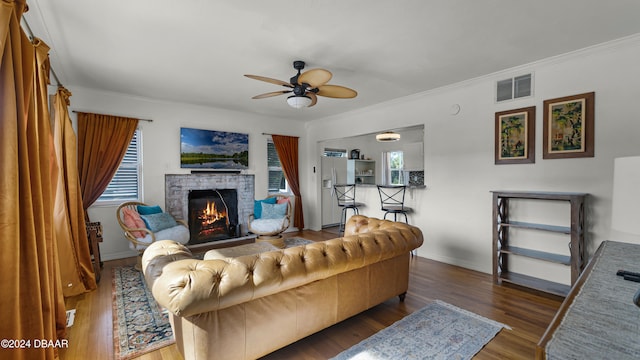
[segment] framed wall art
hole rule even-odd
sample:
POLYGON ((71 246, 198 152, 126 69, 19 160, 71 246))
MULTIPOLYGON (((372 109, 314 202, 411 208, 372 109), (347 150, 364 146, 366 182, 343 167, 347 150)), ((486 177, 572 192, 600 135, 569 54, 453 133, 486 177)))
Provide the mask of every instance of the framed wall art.
POLYGON ((543 149, 543 159, 594 157, 594 124, 595 92, 581 94, 548 100, 544 100, 543 149))
POLYGON ((495 164, 504 164, 535 163, 535 106, 529 107, 495 113, 495 164))

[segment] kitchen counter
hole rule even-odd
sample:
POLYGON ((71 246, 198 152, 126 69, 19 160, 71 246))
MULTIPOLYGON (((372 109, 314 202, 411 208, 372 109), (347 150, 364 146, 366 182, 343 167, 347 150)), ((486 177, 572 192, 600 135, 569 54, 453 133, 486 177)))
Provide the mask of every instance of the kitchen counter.
MULTIPOLYGON (((409 189, 426 189, 426 185, 407 185, 406 188, 409 189)), ((356 184, 356 186, 360 188, 360 187, 364 188, 365 187, 375 188, 379 185, 377 184, 356 184)))

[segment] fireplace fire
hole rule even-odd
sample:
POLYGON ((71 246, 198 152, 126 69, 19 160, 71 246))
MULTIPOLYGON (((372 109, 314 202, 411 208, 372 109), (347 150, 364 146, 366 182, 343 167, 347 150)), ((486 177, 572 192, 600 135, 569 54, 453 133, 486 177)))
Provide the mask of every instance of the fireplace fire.
POLYGON ((228 217, 226 209, 217 209, 214 201, 207 201, 206 207, 199 212, 195 214, 197 220, 201 226, 201 230, 200 233, 206 236, 217 232, 221 230, 224 232, 228 232, 228 217))
POLYGON ((196 244, 233 238, 239 236, 237 193, 236 189, 214 189, 210 190, 190 190, 188 197, 188 214, 190 234, 190 239, 189 244, 196 244))

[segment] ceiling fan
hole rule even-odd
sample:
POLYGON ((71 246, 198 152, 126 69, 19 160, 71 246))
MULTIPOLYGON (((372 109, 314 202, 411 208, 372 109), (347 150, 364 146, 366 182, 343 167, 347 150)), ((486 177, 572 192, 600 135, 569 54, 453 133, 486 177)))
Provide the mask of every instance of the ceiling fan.
POLYGON ((261 76, 244 74, 246 77, 279 85, 289 88, 288 90, 275 91, 254 96, 252 99, 259 99, 292 93, 287 99, 287 103, 294 108, 311 107, 317 103, 317 96, 321 96, 333 98, 353 98, 357 96, 357 92, 347 87, 336 85, 328 85, 327 83, 332 77, 332 73, 324 69, 313 69, 300 73, 305 66, 305 62, 297 60, 293 62, 293 67, 297 70, 297 74, 290 78, 289 82, 261 76))

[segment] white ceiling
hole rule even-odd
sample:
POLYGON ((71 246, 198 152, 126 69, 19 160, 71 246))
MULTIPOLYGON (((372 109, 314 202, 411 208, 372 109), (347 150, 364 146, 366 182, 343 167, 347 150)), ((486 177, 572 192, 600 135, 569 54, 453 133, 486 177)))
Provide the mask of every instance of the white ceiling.
POLYGON ((305 121, 350 111, 605 42, 640 32, 640 0, 336 0, 54 0, 30 0, 26 18, 34 33, 52 48, 50 55, 53 69, 65 86, 78 86, 151 98, 231 109, 305 121), (252 101, 254 95, 284 89, 276 85, 245 78, 242 74, 255 74, 288 81, 295 73, 291 63, 295 60, 307 61, 307 69, 321 67, 334 73, 330 83, 354 88, 360 94, 354 99, 319 98, 316 106, 299 110, 288 107, 285 95, 252 101))

